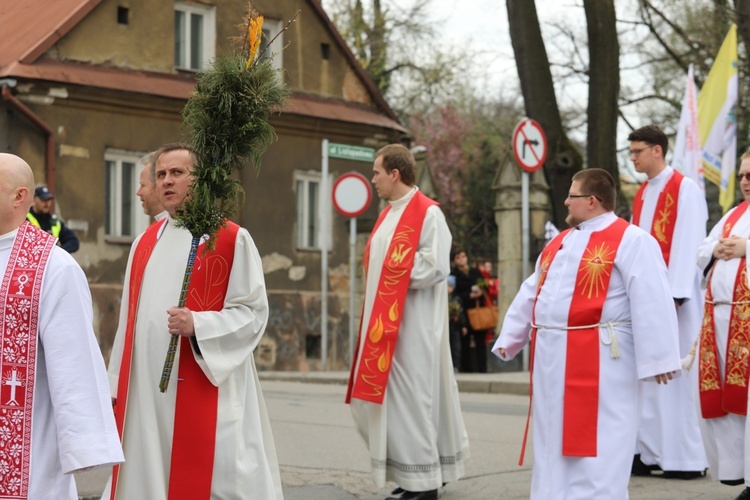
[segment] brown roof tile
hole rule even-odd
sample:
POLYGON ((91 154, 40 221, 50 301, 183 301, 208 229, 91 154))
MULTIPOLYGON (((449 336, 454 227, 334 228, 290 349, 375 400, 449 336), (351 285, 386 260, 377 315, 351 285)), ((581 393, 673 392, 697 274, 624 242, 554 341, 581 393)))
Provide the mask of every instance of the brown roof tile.
MULTIPOLYGON (((114 67, 65 61, 42 57, 46 51, 98 5, 102 0, 25 0, 7 3, 0 11, 0 24, 3 28, 3 35, 0 39, 0 78, 9 77, 25 80, 40 80, 59 84, 98 88, 115 91, 130 92, 176 99, 187 99, 194 90, 195 80, 192 75, 184 75, 137 71, 114 67)), ((328 99, 297 93, 288 100, 282 112, 325 119, 383 127, 406 132, 371 80, 358 63, 316 0, 309 0, 322 21, 330 31, 384 114, 366 106, 337 99, 328 99)))
POLYGON ((3 6, 0 10, 0 24, 3 34, 0 38, 0 68, 15 62, 32 63, 98 5, 102 0, 24 0, 3 2, 3 6))
MULTIPOLYGON (((119 68, 76 63, 45 58, 41 58, 33 65, 17 63, 0 69, 0 77, 11 77, 30 80, 40 80, 59 84, 98 88, 115 91, 130 92, 182 100, 187 99, 195 89, 195 79, 191 76, 127 70, 119 68)), ((282 112, 351 123, 357 123, 388 128, 403 132, 407 131, 397 121, 366 106, 337 99, 329 99, 301 93, 296 93, 287 100, 282 112)))

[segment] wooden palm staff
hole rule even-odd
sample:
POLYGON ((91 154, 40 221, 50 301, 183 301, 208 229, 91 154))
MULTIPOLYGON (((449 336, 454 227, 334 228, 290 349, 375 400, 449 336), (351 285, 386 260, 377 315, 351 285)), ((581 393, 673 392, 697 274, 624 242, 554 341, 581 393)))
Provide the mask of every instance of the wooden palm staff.
MULTIPOLYGON (((185 304, 197 253, 200 240, 200 236, 193 236, 189 255, 183 280, 183 284, 178 302, 178 307, 182 308, 185 304)), ((170 340, 162 373, 159 385, 160 392, 165 393, 168 387, 179 341, 180 336, 176 334, 172 334, 170 340)))

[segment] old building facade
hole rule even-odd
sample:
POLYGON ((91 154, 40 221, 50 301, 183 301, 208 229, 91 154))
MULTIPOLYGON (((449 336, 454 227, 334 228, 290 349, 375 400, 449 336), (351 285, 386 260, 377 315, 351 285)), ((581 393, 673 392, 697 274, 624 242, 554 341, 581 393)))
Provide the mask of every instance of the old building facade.
MULTIPOLYGON (((131 241, 149 224, 136 198, 138 159, 162 144, 184 138, 180 113, 200 71, 214 55, 232 49, 229 38, 235 36, 248 2, 242 0, 164 1, 141 0, 26 0, 3 7, 0 18, 6 36, 0 41, 0 109, 0 145, 3 151, 20 155, 32 165, 38 183, 46 183, 55 194, 57 212, 81 239, 81 249, 74 256, 87 274, 95 304, 96 329, 106 359, 116 327, 122 282, 131 241)), ((271 308, 267 334, 255 357, 260 369, 311 370, 321 369, 321 253, 322 223, 329 225, 327 288, 328 369, 343 369, 348 365, 349 224, 330 204, 330 189, 337 176, 354 169, 370 177, 371 163, 331 158, 325 184, 321 175, 322 140, 374 149, 391 142, 407 142, 407 132, 343 42, 317 0, 255 0, 255 8, 265 16, 268 40, 296 18, 266 52, 273 59, 292 95, 273 122, 278 138, 265 154, 259 175, 250 167, 241 174, 246 198, 236 221, 249 230, 261 252, 271 308)), ((358 240, 359 251, 378 211, 375 201, 360 218, 358 240)))

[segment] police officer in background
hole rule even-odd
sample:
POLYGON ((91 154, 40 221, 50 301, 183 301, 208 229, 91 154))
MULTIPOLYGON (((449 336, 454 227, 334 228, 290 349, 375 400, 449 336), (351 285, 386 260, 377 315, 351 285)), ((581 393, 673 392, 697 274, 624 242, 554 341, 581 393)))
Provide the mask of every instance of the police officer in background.
POLYGON ((58 245, 69 253, 75 253, 79 248, 79 240, 72 230, 66 227, 62 221, 52 212, 52 200, 55 198, 46 186, 39 186, 35 188, 33 203, 27 215, 27 220, 35 226, 49 233, 58 238, 58 245))

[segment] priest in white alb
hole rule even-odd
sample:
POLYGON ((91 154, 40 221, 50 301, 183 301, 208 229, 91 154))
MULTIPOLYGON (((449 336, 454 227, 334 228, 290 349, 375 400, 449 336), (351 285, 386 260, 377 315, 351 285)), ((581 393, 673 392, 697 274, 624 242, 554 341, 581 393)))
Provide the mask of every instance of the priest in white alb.
POLYGON ((544 249, 531 276, 525 280, 504 319, 500 335, 492 350, 503 360, 514 358, 530 341, 534 457, 531 486, 531 500, 601 499, 627 500, 633 444, 636 438, 638 417, 637 396, 639 380, 664 383, 679 374, 680 366, 675 308, 667 279, 667 271, 657 243, 649 234, 614 215, 616 189, 612 176, 604 170, 591 168, 577 172, 573 177, 567 200, 569 229, 556 236, 544 249))
MULTIPOLYGON (((698 263, 704 271, 706 290, 704 316, 696 362, 698 366, 701 425, 711 478, 731 486, 742 484, 750 485, 750 468, 744 465, 750 458, 750 451, 745 433, 750 371, 748 356, 750 349, 750 284, 748 280, 747 253, 750 231, 750 153, 746 152, 741 157, 738 178, 744 201, 724 215, 699 248, 698 263)), ((740 499, 750 499, 750 489, 745 488, 740 499)))
POLYGON ((92 327, 93 315, 91 296, 85 275, 73 258, 56 244, 58 239, 24 221, 34 194, 34 177, 28 164, 15 155, 0 153, 0 316, 2 348, 0 352, 0 498, 40 500, 74 500, 78 498, 73 473, 123 462, 123 457, 111 409, 104 362, 92 327))
POLYGON ((115 401, 115 412, 127 463, 116 469, 102 499, 180 500, 184 499, 245 498, 272 500, 283 498, 274 442, 252 354, 265 330, 268 317, 268 305, 260 256, 249 232, 230 222, 216 234, 216 248, 204 254, 202 243, 198 250, 185 308, 176 308, 192 238, 189 231, 175 226, 174 216, 188 194, 196 158, 186 144, 170 144, 158 149, 156 157, 156 184, 162 205, 169 213, 167 220, 155 222, 134 242, 127 266, 119 324, 109 365, 110 382, 115 401), (163 394, 158 387, 171 334, 181 336, 168 389, 163 394))
POLYGON ((410 151, 404 146, 393 144, 380 149, 375 156, 372 182, 380 198, 390 203, 380 214, 367 243, 364 258, 366 281, 363 316, 347 394, 357 430, 368 444, 372 471, 376 484, 382 488, 386 481, 394 481, 398 486, 389 499, 404 500, 436 500, 441 485, 458 480, 464 474, 464 461, 468 456, 468 439, 461 413, 449 346, 447 281, 452 237, 438 205, 421 193, 415 185, 416 163, 410 151))
MULTIPOLYGON (((677 314, 681 357, 687 357, 698 339, 703 313, 703 294, 700 287, 701 274, 696 261, 697 250, 706 236, 706 225, 708 214, 704 193, 695 182, 666 164, 665 156, 668 149, 668 138, 657 125, 647 125, 630 133, 630 158, 636 170, 648 176, 634 198, 632 208, 632 222, 651 234, 656 239, 668 269, 668 279, 677 314)), ((692 479, 704 476, 707 463, 696 409, 698 369, 685 372, 667 387, 659 387, 646 381, 641 383, 640 401, 642 409, 632 473, 636 475, 649 475, 654 468, 665 471, 660 477, 670 479, 692 479)))

